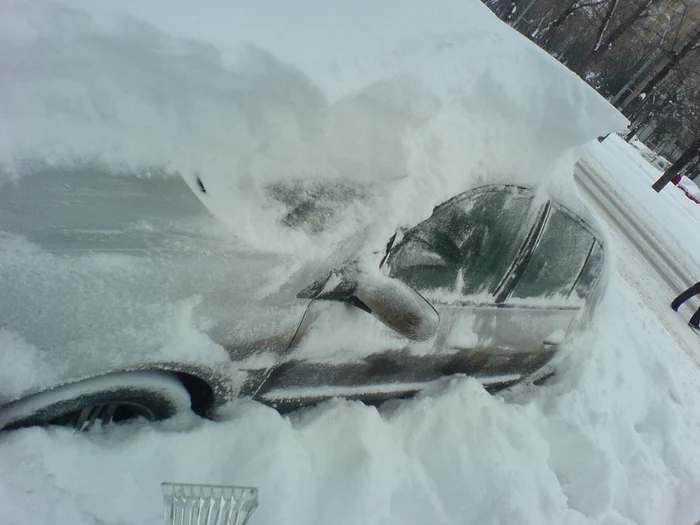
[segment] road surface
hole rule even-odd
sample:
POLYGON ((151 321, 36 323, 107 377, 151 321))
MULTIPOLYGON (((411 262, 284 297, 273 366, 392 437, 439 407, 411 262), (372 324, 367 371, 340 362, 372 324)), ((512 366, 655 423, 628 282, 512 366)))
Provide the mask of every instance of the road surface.
POLYGON ((575 179, 585 201, 595 214, 607 224, 610 235, 616 240, 616 268, 624 279, 634 287, 645 302, 650 305, 658 305, 660 323, 673 335, 679 346, 700 368, 700 332, 693 331, 686 323, 693 311, 699 306, 700 301, 697 297, 684 304, 677 314, 670 309, 670 300, 689 285, 689 276, 699 275, 696 269, 688 269, 687 262, 675 258, 644 224, 643 213, 632 208, 619 193, 600 176, 584 159, 577 163, 575 171, 575 179), (647 267, 640 269, 640 264, 647 267))

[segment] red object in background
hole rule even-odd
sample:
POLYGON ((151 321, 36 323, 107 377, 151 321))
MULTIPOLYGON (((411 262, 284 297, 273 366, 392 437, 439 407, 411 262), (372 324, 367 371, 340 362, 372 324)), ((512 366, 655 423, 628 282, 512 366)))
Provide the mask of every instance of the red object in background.
POLYGON ((681 174, 677 174, 672 180, 671 178, 671 182, 681 190, 686 196, 688 198, 697 204, 700 204, 700 201, 691 195, 686 187, 680 184, 680 183, 682 176, 681 174))

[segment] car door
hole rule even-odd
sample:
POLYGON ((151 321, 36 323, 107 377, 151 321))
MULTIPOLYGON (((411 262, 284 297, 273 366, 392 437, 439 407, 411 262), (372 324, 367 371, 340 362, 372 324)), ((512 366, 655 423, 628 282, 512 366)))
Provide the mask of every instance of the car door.
POLYGON ((403 239, 387 258, 393 276, 410 283, 431 302, 440 313, 440 329, 431 353, 450 365, 442 368, 473 375, 494 388, 515 382, 538 368, 553 356, 553 348, 543 343, 554 327, 568 327, 572 312, 561 310, 551 311, 548 303, 510 301, 512 291, 528 268, 542 240, 551 213, 551 203, 546 200, 537 200, 530 189, 513 186, 486 186, 472 191, 442 205, 430 218, 403 239))
POLYGON ((355 397, 371 402, 413 393, 435 378, 460 373, 475 376, 488 388, 497 389, 515 383, 549 362, 581 311, 602 270, 603 252, 601 243, 581 218, 554 202, 537 198, 530 189, 507 185, 481 187, 461 195, 436 208, 431 217, 391 242, 384 260, 389 276, 405 283, 425 297, 440 314, 438 333, 427 341, 417 342, 401 337, 347 301, 314 300, 289 350, 258 392, 258 399, 281 408, 333 396, 355 397))
POLYGON ((458 320, 451 330, 447 348, 454 348, 463 325, 473 318, 472 332, 490 335, 492 365, 501 361, 500 371, 527 372, 535 369, 548 359, 571 330, 586 305, 588 298, 599 278, 603 265, 603 245, 581 218, 555 203, 548 202, 543 205, 526 241, 508 272, 495 291, 492 304, 486 308, 479 306, 473 309, 471 316, 459 311, 455 316, 458 320))
MULTIPOLYGON (((438 207, 431 217, 393 242, 386 259, 389 275, 407 284, 425 296, 443 316, 438 336, 423 342, 410 341, 398 335, 348 302, 316 300, 311 305, 289 351, 257 394, 259 400, 278 406, 292 399, 309 399, 333 396, 346 396, 380 400, 420 389, 426 382, 451 373, 476 374, 483 365, 481 355, 474 357, 471 352, 444 351, 454 319, 468 310, 497 308, 493 296, 527 240, 539 209, 530 190, 514 186, 486 186, 461 195, 438 207)), ((490 347, 488 336, 472 342, 477 346, 490 347)))

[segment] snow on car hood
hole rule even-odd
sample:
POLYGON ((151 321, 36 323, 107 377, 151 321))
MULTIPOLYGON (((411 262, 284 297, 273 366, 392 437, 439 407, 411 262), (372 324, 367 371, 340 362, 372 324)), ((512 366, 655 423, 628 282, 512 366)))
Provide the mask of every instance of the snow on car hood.
POLYGON ((252 246, 307 256, 324 256, 353 234, 363 231, 378 249, 398 226, 411 226, 429 215, 433 206, 479 183, 502 182, 550 186, 563 195, 572 189, 572 150, 599 135, 624 128, 627 121, 579 78, 500 21, 478 1, 411 2, 381 7, 367 1, 334 3, 332 11, 318 0, 281 4, 269 1, 244 4, 217 1, 173 7, 171 2, 94 2, 67 0, 60 4, 17 3, 3 19, 0 46, 0 181, 21 174, 29 160, 56 164, 98 162, 119 172, 153 169, 184 177, 205 204, 239 239, 252 246), (290 204, 303 197, 280 198, 280 188, 289 187, 310 195, 304 184, 312 184, 311 196, 343 195, 316 208, 306 226, 290 204))

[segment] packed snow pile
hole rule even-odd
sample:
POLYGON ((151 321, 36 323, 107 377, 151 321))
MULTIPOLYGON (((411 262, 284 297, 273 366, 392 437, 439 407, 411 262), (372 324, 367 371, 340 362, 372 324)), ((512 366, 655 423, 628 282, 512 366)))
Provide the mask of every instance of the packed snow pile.
POLYGON ((317 0, 286 5, 267 0, 245 8, 221 1, 172 7, 170 2, 103 4, 75 0, 66 5, 11 2, 1 23, 4 37, 0 42, 0 158, 5 176, 17 176, 36 161, 54 163, 102 162, 116 171, 181 174, 195 190, 198 175, 208 190, 207 206, 240 238, 254 247, 275 245, 282 250, 308 253, 309 243, 279 232, 279 220, 285 211, 270 193, 277 183, 351 184, 366 190, 331 204, 345 212, 316 248, 331 244, 372 223, 382 244, 396 224, 414 224, 429 215, 434 205, 486 180, 543 184, 554 177, 558 186, 571 181, 572 158, 561 165, 562 154, 602 134, 625 127, 625 119, 572 73, 496 19, 481 3, 448 1, 437 5, 412 2, 390 8, 367 1, 328 5, 317 0))
POLYGON ((474 379, 454 378, 412 400, 388 403, 379 409, 340 400, 283 417, 271 409, 242 400, 221 412, 222 421, 214 423, 191 417, 150 426, 133 424, 77 436, 64 428, 23 430, 4 435, 0 443, 0 503, 6 524, 91 525, 101 523, 156 525, 162 522, 159 484, 162 480, 259 486, 261 503, 250 523, 329 524, 481 524, 692 524, 700 515, 697 493, 700 489, 700 389, 696 365, 675 348, 673 336, 658 323, 657 316, 619 277, 602 308, 599 325, 571 348, 555 383, 508 397, 488 395, 474 379))

